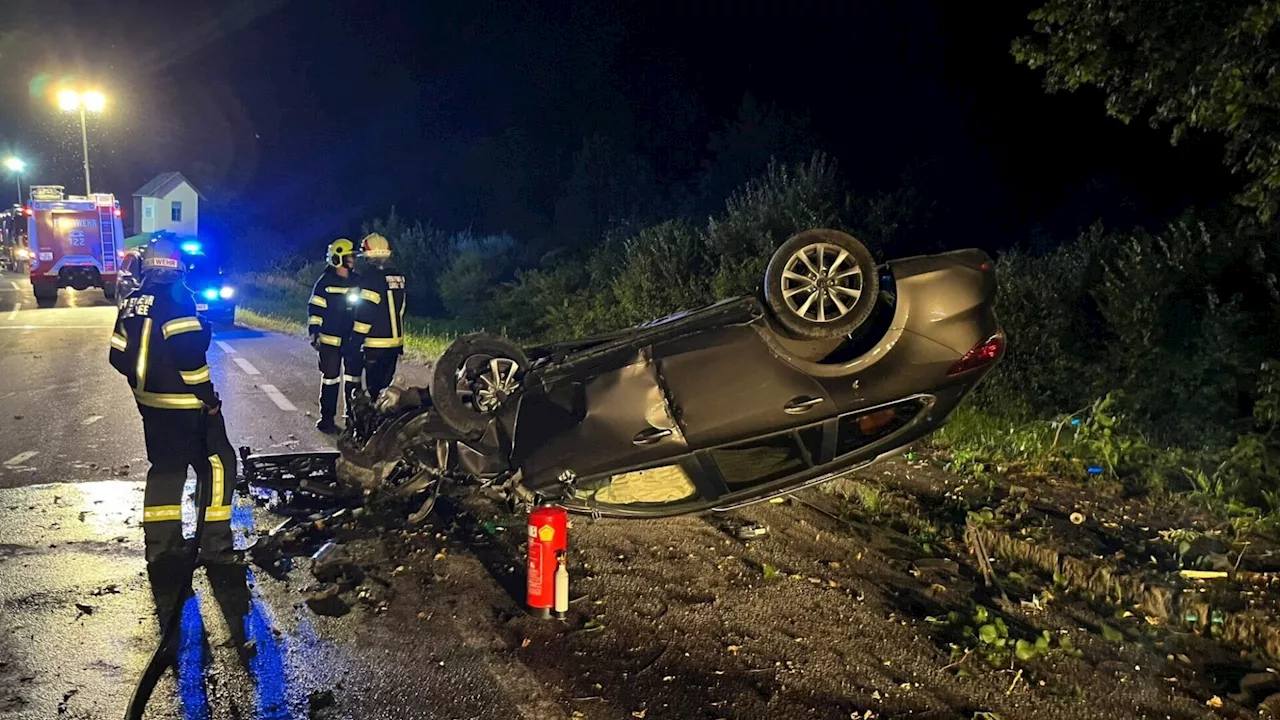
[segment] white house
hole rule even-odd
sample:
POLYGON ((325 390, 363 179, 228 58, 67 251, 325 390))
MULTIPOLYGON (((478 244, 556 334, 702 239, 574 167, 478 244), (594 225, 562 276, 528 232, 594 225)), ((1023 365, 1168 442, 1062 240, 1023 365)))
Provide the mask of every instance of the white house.
POLYGON ((150 234, 166 230, 182 237, 198 237, 199 202, 202 196, 197 189, 178 172, 167 172, 157 176, 133 193, 133 225, 135 234, 150 234))

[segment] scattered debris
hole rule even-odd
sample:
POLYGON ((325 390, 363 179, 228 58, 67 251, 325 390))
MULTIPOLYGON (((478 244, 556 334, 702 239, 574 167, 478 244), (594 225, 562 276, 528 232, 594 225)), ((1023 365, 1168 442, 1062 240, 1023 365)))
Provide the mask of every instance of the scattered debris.
POLYGON ((316 718, 321 711, 334 705, 335 701, 333 691, 327 690, 315 691, 310 694, 308 698, 308 710, 310 718, 316 718))
POLYGON ((319 591, 309 594, 305 600, 306 605, 315 613, 319 615, 334 617, 340 617, 350 613, 350 605, 340 597, 340 587, 336 584, 332 584, 319 591))

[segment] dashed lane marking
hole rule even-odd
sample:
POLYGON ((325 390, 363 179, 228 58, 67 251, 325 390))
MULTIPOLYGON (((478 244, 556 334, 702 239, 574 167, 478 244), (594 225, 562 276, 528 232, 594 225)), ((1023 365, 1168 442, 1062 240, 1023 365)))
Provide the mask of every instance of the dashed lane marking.
POLYGON ((100 415, 92 415, 84 419, 81 423, 82 425, 87 426, 91 425, 97 422, 104 417, 100 415))
POLYGON ((216 340, 215 342, 222 351, 227 354, 232 355, 238 354, 237 351, 224 341, 216 340))
POLYGON ((298 409, 273 385, 265 384, 260 386, 267 395, 280 409, 292 412, 298 409))
POLYGON ((247 360, 238 356, 231 359, 243 370, 243 371, 252 376, 261 375, 260 371, 247 360))
POLYGON ((20 309, 20 305, 15 305, 15 306, 8 315, 6 319, 8 320, 12 320, 16 319, 20 309))
POLYGON ((15 290, 20 290, 20 286, 15 282, 17 281, 10 281, 11 287, 15 290))
POLYGON ((10 468, 15 467, 37 455, 39 451, 28 450, 18 454, 5 461, 3 465, 10 468))

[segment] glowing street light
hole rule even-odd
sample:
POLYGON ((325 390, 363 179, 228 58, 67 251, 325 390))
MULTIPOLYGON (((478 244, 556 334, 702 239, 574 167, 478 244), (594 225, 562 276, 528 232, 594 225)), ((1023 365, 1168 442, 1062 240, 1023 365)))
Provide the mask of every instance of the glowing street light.
POLYGON ((59 90, 56 96, 59 107, 64 111, 74 111, 79 110, 82 133, 82 141, 86 187, 86 196, 91 194, 90 174, 87 143, 86 110, 91 112, 100 113, 105 109, 106 99, 104 94, 95 90, 80 92, 69 89, 59 90))
POLYGON ((26 163, 17 157, 9 156, 4 161, 4 167, 14 174, 17 179, 18 202, 19 206, 23 204, 21 181, 21 176, 26 167, 26 163))

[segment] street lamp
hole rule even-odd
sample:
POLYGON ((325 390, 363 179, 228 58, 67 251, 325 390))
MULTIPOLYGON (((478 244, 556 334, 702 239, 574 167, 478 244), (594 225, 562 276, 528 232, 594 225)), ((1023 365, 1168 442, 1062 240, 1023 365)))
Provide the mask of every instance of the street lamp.
POLYGON ((4 160, 5 167, 14 174, 17 180, 18 204, 21 205, 23 204, 21 181, 21 175, 25 168, 25 162, 18 158, 10 156, 4 160))
POLYGON ((65 111, 72 111, 79 110, 82 133, 82 141, 86 187, 86 196, 91 194, 90 174, 87 142, 86 111, 98 113, 104 110, 106 103, 106 98, 101 92, 94 90, 79 92, 64 88, 57 93, 57 101, 60 108, 65 111))

